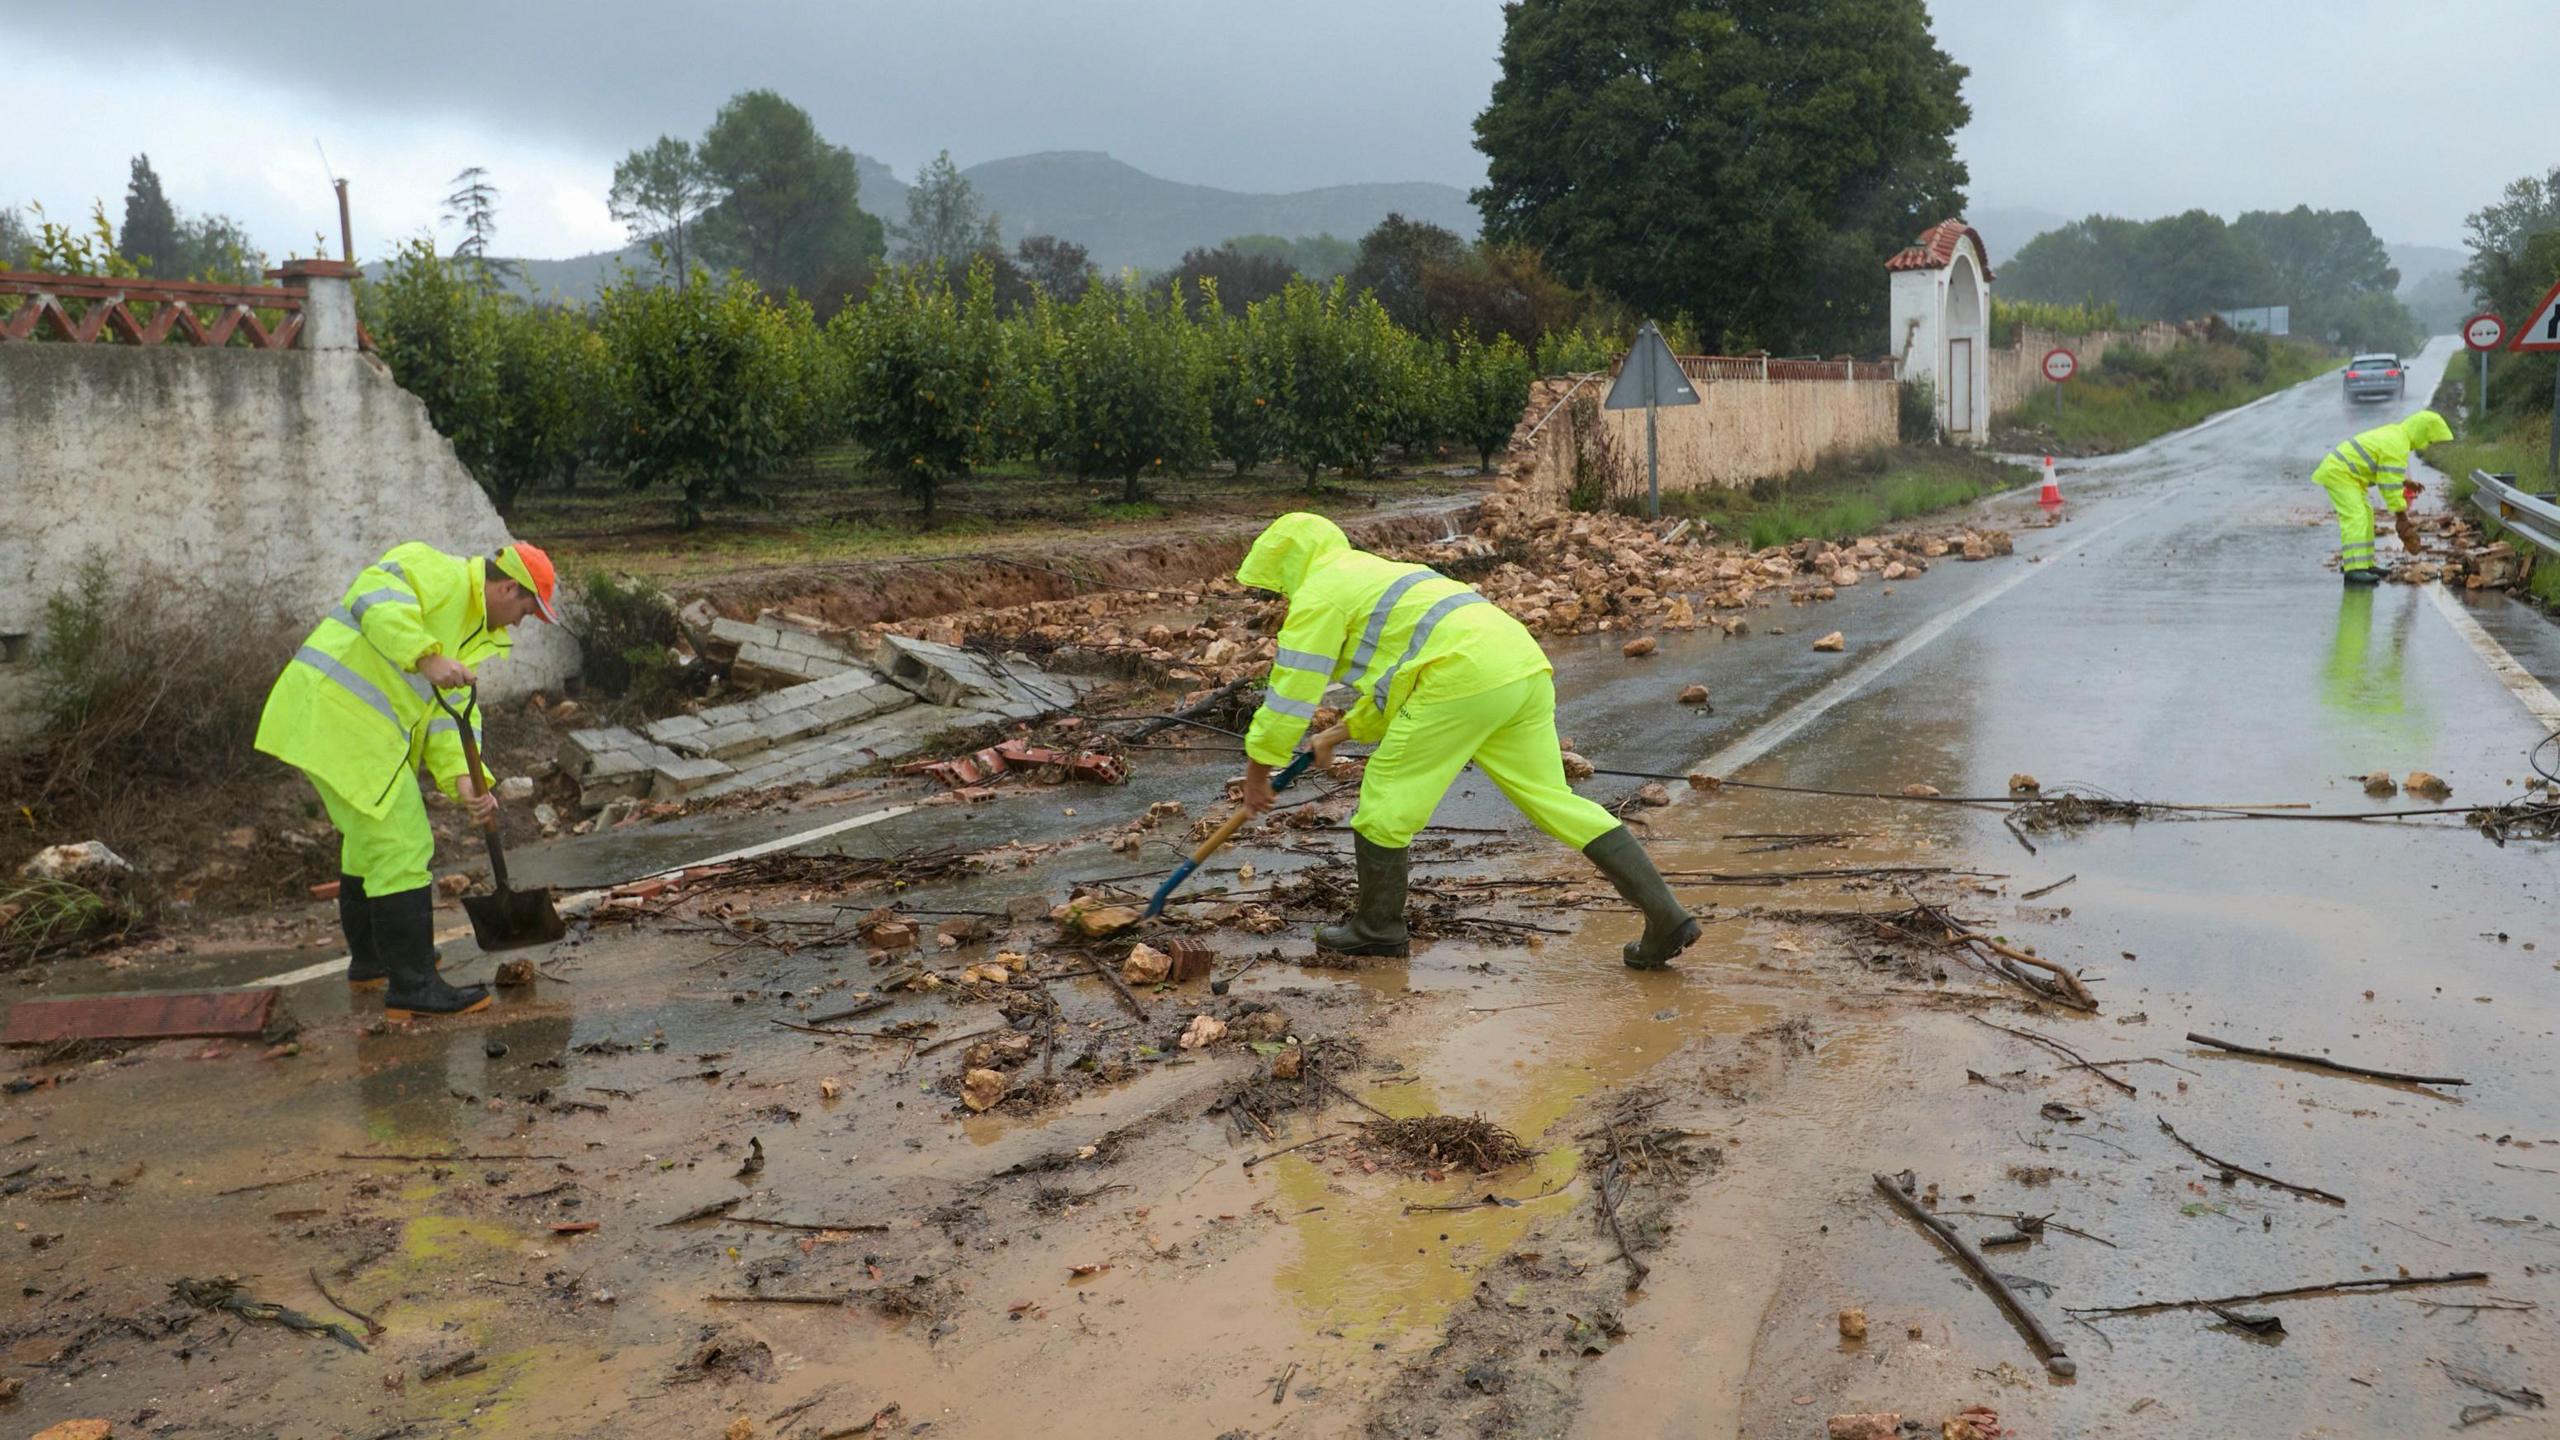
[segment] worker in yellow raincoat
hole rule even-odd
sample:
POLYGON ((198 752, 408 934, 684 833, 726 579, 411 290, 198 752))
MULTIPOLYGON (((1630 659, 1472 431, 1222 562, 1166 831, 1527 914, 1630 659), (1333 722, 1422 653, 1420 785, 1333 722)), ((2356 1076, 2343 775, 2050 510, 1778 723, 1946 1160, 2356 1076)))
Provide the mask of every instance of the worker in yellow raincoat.
POLYGON ((359 989, 387 983, 384 1007, 389 1018, 466 1013, 491 1003, 485 987, 453 987, 437 975, 430 886, 434 841, 417 778, 421 768, 485 824, 496 816, 491 776, 468 774, 456 722, 437 704, 437 691, 479 731, 479 712, 464 703, 478 666, 509 653, 509 627, 531 615, 556 624, 556 575, 547 554, 532 545, 512 544, 484 557, 459 557, 413 541, 394 548, 363 571, 294 655, 268 696, 254 746, 306 772, 342 841, 339 911, 350 954, 349 983, 359 989))
POLYGON ((2340 567, 2345 584, 2378 585, 2388 574, 2375 561, 2375 515, 2366 491, 2371 487, 2380 489, 2404 548, 2414 556, 2422 547, 2406 507, 2424 486, 2408 476, 2411 455, 2425 446, 2452 439, 2450 428, 2437 411, 2421 410, 2403 420, 2361 432, 2323 457, 2312 477, 2328 494, 2337 515, 2341 539, 2340 567))
POLYGON ((1464 766, 1472 760, 1541 830, 1587 855, 1646 920, 1641 938, 1624 946, 1624 961, 1635 968, 1661 968, 1701 933, 1630 831, 1607 811, 1568 788, 1555 723, 1552 666, 1536 640, 1515 619, 1466 586, 1419 565, 1398 563, 1352 548, 1338 526, 1318 515, 1294 512, 1275 521, 1258 537, 1237 573, 1240 583, 1287 596, 1288 606, 1264 700, 1248 729, 1243 804, 1257 813, 1272 806, 1271 772, 1290 760, 1329 686, 1339 681, 1357 692, 1345 718, 1351 739, 1378 746, 1367 762, 1352 826, 1359 888, 1356 911, 1342 924, 1316 930, 1320 947, 1353 955, 1405 955, 1408 847, 1464 766))

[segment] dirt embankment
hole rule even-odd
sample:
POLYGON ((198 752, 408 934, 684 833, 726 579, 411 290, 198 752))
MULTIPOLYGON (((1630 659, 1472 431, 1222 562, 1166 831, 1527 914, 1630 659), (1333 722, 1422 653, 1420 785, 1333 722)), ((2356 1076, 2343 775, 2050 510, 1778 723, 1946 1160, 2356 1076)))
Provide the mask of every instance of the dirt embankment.
MULTIPOLYGON (((1011 547, 945 557, 882 560, 754 571, 683 586, 680 599, 706 598, 723 615, 746 620, 767 609, 785 609, 841 626, 922 620, 972 610, 994 609, 1088 595, 1098 588, 1175 589, 1231 574, 1266 522, 1224 524, 1139 544, 1099 538, 1064 538, 1043 545, 1011 547)), ((1356 546, 1398 551, 1448 537, 1472 526, 1478 501, 1465 497, 1358 518, 1336 517, 1356 546)))

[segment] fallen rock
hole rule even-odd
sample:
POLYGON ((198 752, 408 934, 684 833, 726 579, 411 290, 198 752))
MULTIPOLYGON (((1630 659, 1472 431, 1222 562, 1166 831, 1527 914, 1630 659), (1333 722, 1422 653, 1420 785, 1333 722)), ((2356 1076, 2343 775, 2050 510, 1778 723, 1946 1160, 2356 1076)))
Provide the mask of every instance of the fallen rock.
POLYGON ((1842 652, 1845 648, 1845 637, 1843 632, 1834 631, 1816 640, 1811 647, 1818 652, 1842 652))
POLYGON ((1827 1432, 1828 1440, 1899 1440, 1901 1418, 1898 1412, 1863 1414, 1836 1414, 1830 1417, 1827 1432))
POLYGON ((31 1440, 109 1440, 113 1432, 112 1422, 101 1419, 78 1419, 61 1422, 36 1433, 31 1440))
POLYGON ((518 957, 499 962, 493 974, 492 983, 499 988, 520 988, 533 985, 536 978, 534 962, 529 958, 518 957))
POLYGON ((1694 790, 1710 793, 1716 793, 1722 786, 1722 778, 1703 772, 1691 772, 1686 777, 1688 785, 1694 790))
POLYGON ((1629 658, 1637 658, 1652 655, 1659 646, 1656 637, 1648 635, 1627 641, 1621 646, 1622 656, 1629 658))
POLYGON ((1226 1036, 1228 1026, 1222 1021, 1209 1015, 1196 1015, 1187 1026, 1178 1043, 1179 1048, 1185 1050, 1203 1049, 1226 1036))
POLYGON ((520 803, 531 798, 535 790, 535 783, 529 776, 517 775, 501 779, 495 790, 496 798, 505 803, 520 803))
POLYGON ((1005 1076, 999 1071, 981 1068, 969 1070, 965 1075, 962 1087, 963 1102, 972 1112, 983 1112, 991 1108, 1002 1100, 1006 1087, 1005 1076))
POLYGON ((1678 697, 1678 703, 1686 705, 1702 705, 1708 703, 1710 695, 1709 687, 1702 684, 1693 684, 1683 688, 1678 697))
POLYGON ((2011 794, 2033 794, 2040 793, 2040 783, 2033 775, 2021 772, 2012 774, 2008 781, 2011 794))
POLYGON ((1596 773, 1596 768, 1591 761, 1567 749, 1561 756, 1564 771, 1568 781, 1578 781, 1590 778, 1596 773))
POLYGON ((1925 784, 1915 783, 1904 786, 1901 792, 1904 796, 1914 798, 1932 798, 1940 796, 1942 792, 1935 787, 1925 784))
POLYGON ((1068 931, 1078 938, 1087 939, 1103 938, 1135 925, 1143 918, 1141 912, 1133 906, 1097 904, 1087 901, 1073 901, 1066 906, 1060 918, 1068 931))
POLYGON ((1279 1080, 1298 1080, 1303 1073, 1304 1053, 1303 1047, 1292 1045, 1273 1057, 1271 1068, 1272 1078, 1279 1080))
POLYGON ((992 932, 992 928, 985 916, 953 916, 936 925, 935 938, 937 947, 943 949, 956 949, 985 940, 992 932))
POLYGON ((459 873, 451 873, 438 878, 436 888, 438 894, 448 898, 459 897, 470 888, 470 879, 467 875, 459 873))
POLYGON ((2399 784, 2388 771, 2376 771, 2362 777, 2363 790, 2369 797, 2388 798, 2398 793, 2399 784))
POLYGON ((1867 1319, 1863 1308, 1843 1308, 1839 1313, 1837 1321, 1840 1336, 1852 1340, 1863 1340, 1867 1334, 1867 1319))
MULTIPOLYGON (((101 841, 89 841, 52 846, 40 851, 23 864, 18 871, 21 878, 88 883, 132 873, 133 867, 101 841)), ((106 1423, 102 1422, 65 1422, 70 1423, 106 1423)))
POLYGON ((843 1083, 838 1077, 828 1076, 820 1078, 819 1086, 822 1099, 832 1101, 841 1097, 844 1088, 843 1083))
POLYGON ((1123 964, 1121 974, 1126 982, 1137 985, 1152 985, 1165 981, 1171 974, 1173 962, 1170 956, 1148 944, 1140 943, 1133 947, 1123 964))
POLYGON ((1640 804, 1650 807, 1664 807, 1671 803, 1670 793, 1665 785, 1659 782, 1648 782, 1638 790, 1636 798, 1640 804))
POLYGON ((2404 787, 2410 795, 2433 800, 2442 800, 2450 797, 2452 789, 2448 782, 2429 772, 2412 770, 2403 783, 2404 787))

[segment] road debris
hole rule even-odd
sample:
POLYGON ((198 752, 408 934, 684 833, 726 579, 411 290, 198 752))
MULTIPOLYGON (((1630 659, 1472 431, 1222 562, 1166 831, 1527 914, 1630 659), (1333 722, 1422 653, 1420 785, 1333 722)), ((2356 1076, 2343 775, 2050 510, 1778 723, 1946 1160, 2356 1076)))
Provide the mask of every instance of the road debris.
POLYGON ((343 1325, 317 1320, 282 1305, 255 1300, 242 1293, 240 1278, 231 1274, 201 1278, 182 1277, 169 1283, 171 1295, 200 1310, 222 1310, 253 1322, 271 1324, 301 1333, 322 1335, 362 1354, 368 1349, 363 1342, 343 1325))
POLYGON ((2075 1318, 2145 1315, 2180 1309, 2207 1309, 2284 1299, 2322 1296, 2338 1293, 2488 1282, 2491 1277, 2485 1272, 2468 1271, 2429 1276, 2404 1275, 2392 1277, 2344 1280, 2219 1297, 2137 1302, 2123 1305, 2094 1307, 2064 1307, 2075 1318))
POLYGON ((2161 1130, 2183 1149, 2227 1174, 2240 1176, 2270 1187, 2344 1207, 2348 1204, 2346 1199, 2331 1192, 2282 1180, 2262 1172, 2215 1157, 2186 1140, 2164 1117, 2155 1117, 2161 1130))
POLYGON ((1389 1154, 1417 1168, 1436 1169, 1461 1165, 1478 1173, 1494 1173, 1533 1158, 1535 1154, 1507 1129, 1476 1116, 1464 1118, 1442 1115, 1358 1121, 1364 1148, 1389 1154))
POLYGON ((2185 1037, 2190 1042, 2229 1052, 2305 1065, 2337 1073, 2396 1082, 2422 1085, 2467 1086, 2470 1082, 2460 1077, 2430 1076, 2375 1069, 2332 1060, 2323 1057, 2246 1045, 2195 1032, 2188 1032, 2185 1037))
POLYGON ((1954 1229, 1928 1211, 1894 1178, 1877 1172, 1870 1177, 1876 1187, 1899 1210, 1918 1223, 1955 1254, 1962 1266, 2008 1313, 2051 1374, 2064 1379, 2076 1375, 2076 1364, 2004 1281, 1954 1229))

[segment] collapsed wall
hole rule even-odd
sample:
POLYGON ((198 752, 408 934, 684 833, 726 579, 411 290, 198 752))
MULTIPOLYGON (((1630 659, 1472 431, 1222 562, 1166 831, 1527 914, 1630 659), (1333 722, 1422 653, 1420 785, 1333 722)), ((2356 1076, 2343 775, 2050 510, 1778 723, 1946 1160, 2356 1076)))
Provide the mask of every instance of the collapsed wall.
MULTIPOLYGON (((289 347, 0 340, 0 735, 25 733, 31 664, 47 601, 93 556, 124 577, 176 576, 247 615, 272 607, 317 622, 362 566, 399 542, 419 539, 456 553, 485 553, 510 541, 506 526, 415 397, 398 387, 381 361, 360 348, 345 278, 314 278, 289 347)), ((489 672, 492 699, 557 684, 575 668, 575 645, 551 626, 520 626, 515 655, 489 672)), ((133 298, 147 305, 152 287, 134 281, 133 298)), ((302 301, 298 289, 258 292, 302 301)))

